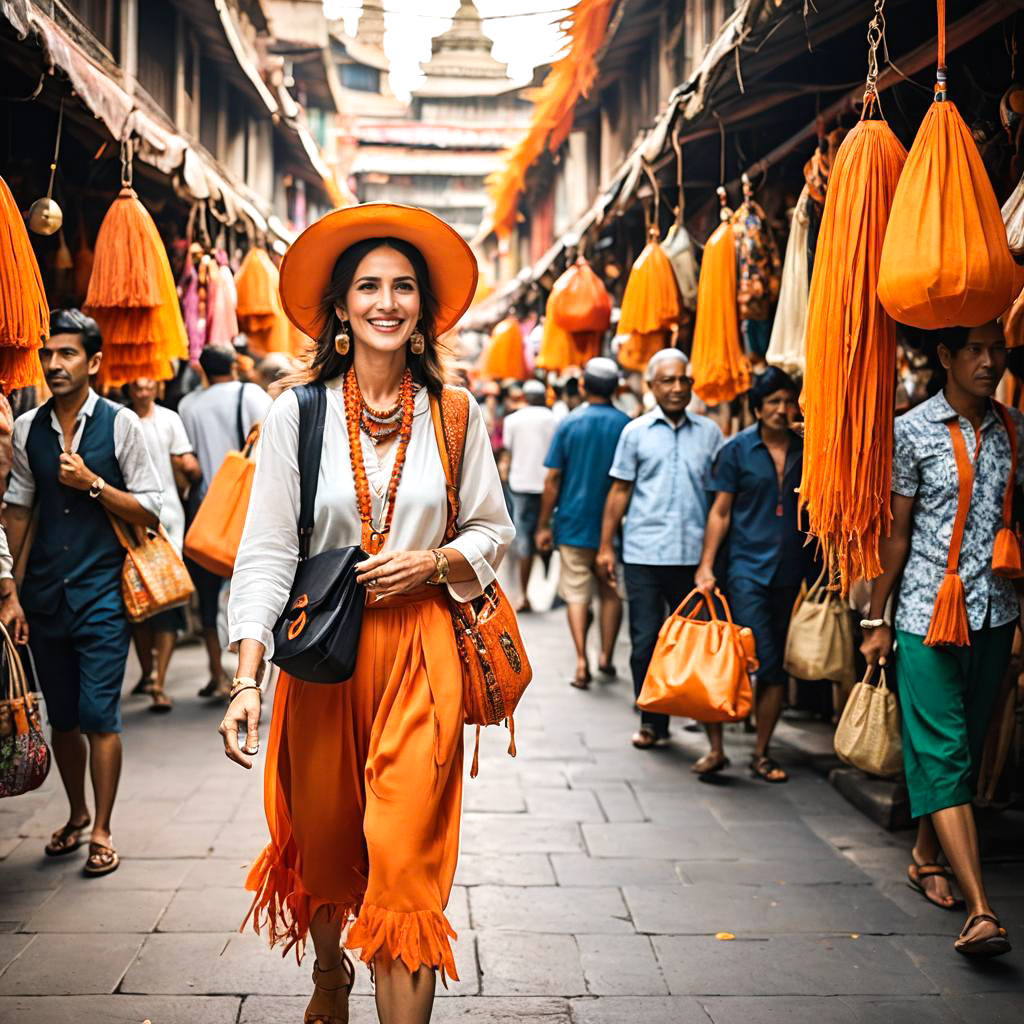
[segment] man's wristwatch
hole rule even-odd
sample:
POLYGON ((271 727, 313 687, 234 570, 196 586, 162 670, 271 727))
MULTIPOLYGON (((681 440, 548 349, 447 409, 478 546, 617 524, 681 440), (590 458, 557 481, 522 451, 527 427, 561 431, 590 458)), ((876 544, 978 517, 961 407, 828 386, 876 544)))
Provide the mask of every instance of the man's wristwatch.
POLYGON ((443 551, 435 549, 430 552, 434 558, 435 564, 435 574, 427 581, 431 584, 436 585, 444 585, 448 581, 450 570, 449 560, 443 551))
POLYGON ((89 496, 94 499, 98 499, 100 496, 106 484, 105 480, 101 477, 97 477, 92 483, 89 488, 89 496))

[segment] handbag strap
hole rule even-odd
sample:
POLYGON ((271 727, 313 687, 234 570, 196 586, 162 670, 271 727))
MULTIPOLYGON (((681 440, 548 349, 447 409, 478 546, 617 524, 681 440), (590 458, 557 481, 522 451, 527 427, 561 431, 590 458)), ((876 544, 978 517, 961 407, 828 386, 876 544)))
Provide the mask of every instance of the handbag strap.
POLYGON ((3 653, 8 666, 7 699, 26 699, 29 692, 23 664, 11 637, 7 629, 0 622, 0 633, 2 633, 3 653))
POLYGON ((868 665, 861 681, 863 684, 871 686, 881 691, 888 691, 886 671, 885 663, 879 662, 877 663, 868 665), (877 679, 873 679, 877 674, 877 679))
POLYGON ((1009 476, 1005 487, 1003 507, 1004 528, 1012 529, 1013 513, 1013 502, 1016 483, 1018 460, 1018 450, 1016 428, 1007 408, 1002 403, 992 401, 1006 431, 1011 453, 1011 464, 1009 476))
POLYGON ((293 389, 299 408, 297 459, 300 481, 300 504, 298 522, 299 561, 303 561, 308 558, 314 523, 315 505, 321 461, 326 418, 327 399, 326 388, 322 382, 316 381, 297 386, 293 389))
POLYGON ((244 429, 243 418, 243 411, 245 382, 241 381, 239 389, 236 407, 236 431, 238 439, 238 447, 240 451, 245 447, 246 439, 246 433, 244 429))
POLYGON ((444 387, 441 401, 431 395, 429 400, 436 442, 446 481, 447 503, 448 512, 444 538, 447 543, 457 535, 457 519, 460 507, 458 495, 458 485, 460 481, 469 411, 468 396, 459 389, 444 387))

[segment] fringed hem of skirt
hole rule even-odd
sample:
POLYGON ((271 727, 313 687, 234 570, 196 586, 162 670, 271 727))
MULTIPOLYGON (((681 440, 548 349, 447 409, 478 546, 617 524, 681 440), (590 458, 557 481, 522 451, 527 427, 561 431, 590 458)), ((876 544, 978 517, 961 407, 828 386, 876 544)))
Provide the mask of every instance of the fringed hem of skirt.
POLYGON ((430 910, 403 912, 364 904, 350 929, 345 948, 358 952, 362 962, 372 965, 374 957, 383 951, 394 960, 401 960, 410 972, 415 972, 423 965, 438 969, 443 983, 447 988, 447 978, 458 981, 450 939, 457 939, 457 935, 442 912, 430 910))
POLYGON ((330 920, 340 916, 343 924, 360 909, 361 895, 342 902, 314 896, 306 891, 297 872, 283 861, 272 845, 268 845, 253 864, 246 879, 245 888, 255 893, 251 906, 239 929, 243 931, 251 918, 254 932, 266 935, 272 948, 281 942, 283 957, 294 948, 297 961, 301 961, 312 918, 323 907, 327 907, 330 920))

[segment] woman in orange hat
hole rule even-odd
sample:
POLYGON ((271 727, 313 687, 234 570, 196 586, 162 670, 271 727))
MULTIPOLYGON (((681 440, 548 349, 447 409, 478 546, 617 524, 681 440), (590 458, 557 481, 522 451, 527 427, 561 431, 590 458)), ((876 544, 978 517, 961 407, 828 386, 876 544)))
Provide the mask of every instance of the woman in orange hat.
MULTIPOLYGON (((305 1015, 306 1024, 346 1024, 354 969, 341 947, 342 931, 352 921, 344 946, 375 969, 377 1010, 382 1024, 429 1021, 437 972, 457 979, 450 940, 456 936, 444 914, 455 871, 460 823, 463 744, 461 669, 447 602, 471 600, 489 584, 513 534, 483 420, 475 403, 469 401, 458 501, 458 536, 443 547, 449 505, 431 405, 467 407, 468 394, 445 387, 437 337, 457 322, 475 294, 477 268, 468 246, 451 228, 424 210, 387 204, 367 204, 335 211, 303 232, 283 259, 280 282, 281 302, 293 323, 317 342, 306 379, 325 382, 328 398, 311 554, 359 543, 371 556, 356 567, 368 593, 354 676, 337 686, 308 683, 283 673, 276 688, 266 764, 265 799, 271 841, 248 873, 254 926, 290 949, 311 936, 316 950, 313 996, 305 1015)), ((288 389, 276 401, 264 424, 248 516, 235 567, 229 611, 231 640, 239 644, 238 676, 221 730, 227 755, 247 768, 257 748, 261 693, 255 681, 263 658, 273 656, 272 627, 286 605, 296 569, 299 492, 297 399, 288 389), (248 729, 242 748, 238 743, 239 726, 248 729)))

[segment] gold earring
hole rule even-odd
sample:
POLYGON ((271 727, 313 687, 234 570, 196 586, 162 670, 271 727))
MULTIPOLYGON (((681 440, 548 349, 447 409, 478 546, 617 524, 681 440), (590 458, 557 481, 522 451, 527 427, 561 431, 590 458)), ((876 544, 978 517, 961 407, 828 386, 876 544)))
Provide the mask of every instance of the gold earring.
POLYGON ((422 355, 425 347, 425 339, 423 334, 418 328, 410 335, 410 350, 415 355, 422 355))
POLYGON ((342 328, 335 336, 334 342, 336 350, 339 355, 344 356, 348 354, 350 346, 350 336, 344 325, 344 321, 342 321, 342 328))

